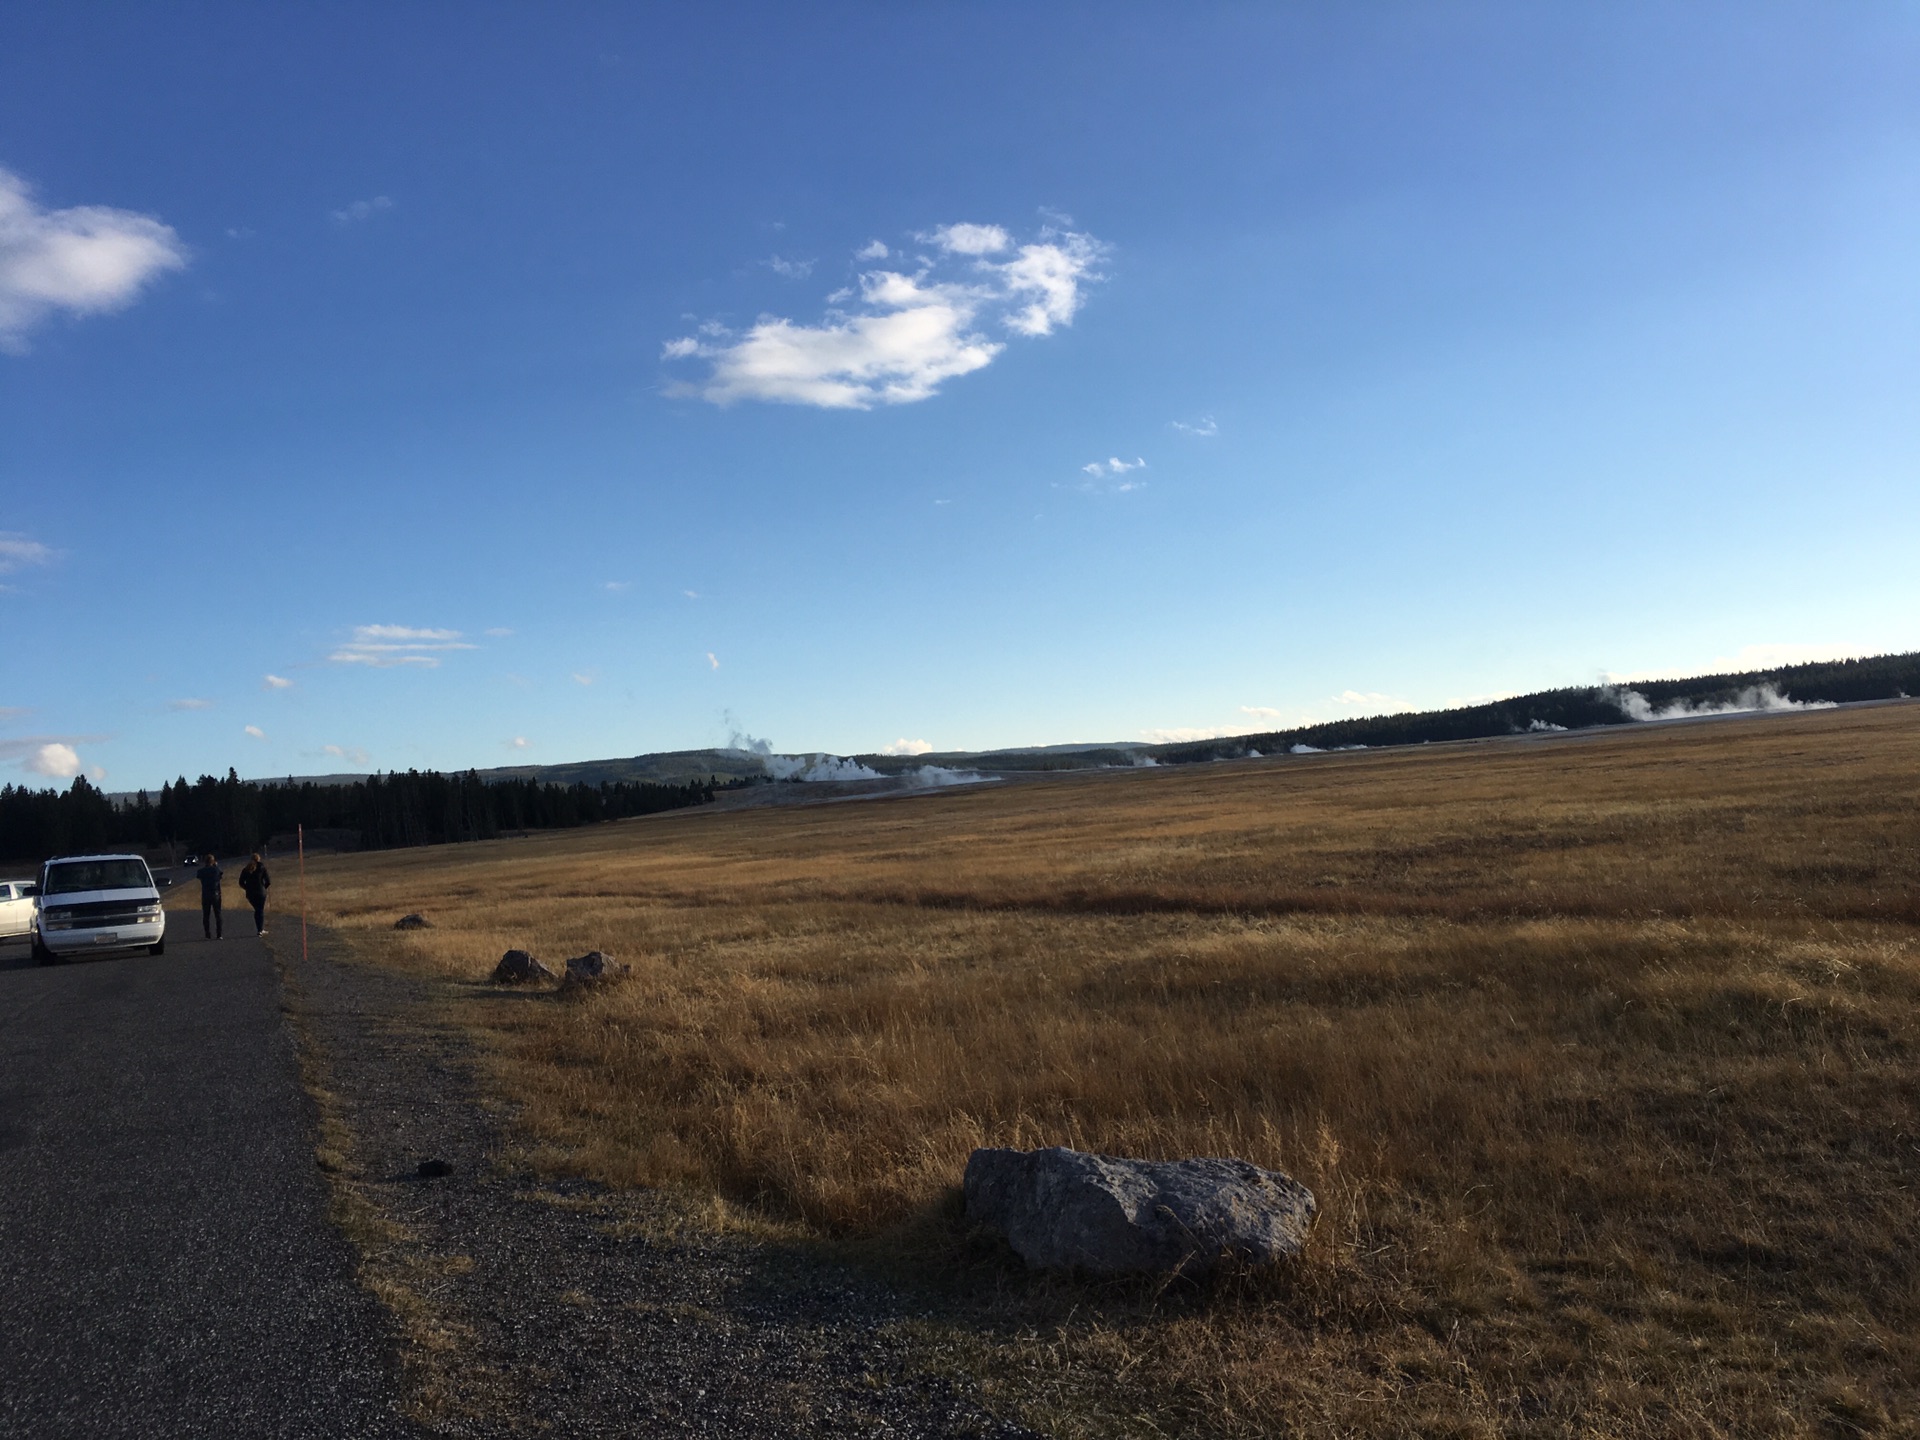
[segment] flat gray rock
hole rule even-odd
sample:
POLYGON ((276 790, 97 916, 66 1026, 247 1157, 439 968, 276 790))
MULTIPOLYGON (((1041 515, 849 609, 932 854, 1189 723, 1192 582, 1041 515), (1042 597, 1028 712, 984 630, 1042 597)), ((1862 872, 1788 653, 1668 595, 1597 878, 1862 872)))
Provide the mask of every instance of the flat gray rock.
POLYGON ((1160 1162, 1118 1158, 1053 1147, 1039 1150, 977 1149, 968 1160, 964 1181, 967 1217, 1000 1232, 1031 1268, 1080 1270, 1097 1275, 1148 1273, 1201 1275, 1228 1258, 1260 1264, 1298 1255, 1318 1209, 1312 1193, 1289 1176, 1228 1157, 1160 1162))

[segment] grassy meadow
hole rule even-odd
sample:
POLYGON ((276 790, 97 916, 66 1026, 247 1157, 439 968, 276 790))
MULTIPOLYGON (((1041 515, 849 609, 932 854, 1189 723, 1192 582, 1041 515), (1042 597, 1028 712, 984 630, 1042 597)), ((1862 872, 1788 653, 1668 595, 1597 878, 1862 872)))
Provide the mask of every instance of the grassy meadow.
POLYGON ((441 977, 448 1012, 474 1029, 542 1164, 616 1184, 679 1186, 912 1267, 1004 1325, 976 1354, 1013 1406, 1061 1434, 1920 1435, 1920 703, 1453 746, 1078 775, 877 802, 669 815, 529 839, 309 861, 310 904, 368 960, 441 977), (1236 1155, 1295 1174, 1321 1197, 1322 1215, 1304 1263, 1187 1293, 1028 1280, 960 1222, 954 1189, 973 1146, 1055 1144, 1140 1156, 1236 1155), (477 984, 510 945, 550 961, 599 947, 634 968, 624 984, 586 999, 493 994, 477 984), (416 909, 436 928, 395 934, 392 919, 416 909))

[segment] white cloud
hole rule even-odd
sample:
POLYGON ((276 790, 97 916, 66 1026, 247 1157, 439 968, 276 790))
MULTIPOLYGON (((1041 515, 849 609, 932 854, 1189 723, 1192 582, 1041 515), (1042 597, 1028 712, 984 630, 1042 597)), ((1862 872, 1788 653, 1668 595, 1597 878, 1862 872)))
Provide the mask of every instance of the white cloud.
POLYGON ((1364 707, 1376 710, 1405 710, 1411 708, 1411 702, 1403 698, 1379 692, 1361 692, 1347 688, 1331 699, 1333 703, 1347 708, 1364 707))
POLYGON ((700 598, 698 592, 690 589, 685 589, 681 592, 683 596, 691 600, 696 600, 700 598))
POLYGON ((384 194, 366 199, 359 199, 331 212, 331 216, 336 224, 347 225, 366 221, 377 213, 391 209, 394 202, 384 194))
POLYGON ((621 593, 631 589, 632 581, 608 581, 603 583, 602 589, 610 593, 621 593))
POLYGON ((912 756, 930 753, 934 748, 931 744, 923 739, 900 738, 888 745, 882 747, 879 753, 894 756, 912 756))
POLYGON ((270 690, 281 690, 292 688, 295 683, 290 679, 274 674, 269 673, 263 676, 262 688, 270 690))
POLYGON ((664 360, 704 359, 712 367, 705 381, 672 385, 669 393, 697 397, 722 406, 744 399, 859 410, 928 399, 944 382, 988 366, 1006 347, 979 329, 991 319, 1026 337, 1044 336, 1072 320, 1102 247, 1086 234, 1047 231, 1005 263, 975 257, 998 253, 1013 243, 998 226, 953 225, 931 233, 947 260, 972 259, 937 276, 931 261, 912 274, 880 268, 861 275, 851 314, 831 308, 823 321, 812 325, 766 314, 742 335, 712 323, 662 345, 664 360))
POLYGON ((1144 729, 1139 733, 1148 741, 1155 744, 1182 743, 1225 737, 1236 733, 1232 728, 1169 727, 1163 728, 1144 729))
POLYGON ((132 303, 146 284, 164 271, 184 269, 187 252, 173 229, 150 216, 101 206, 80 206, 57 210, 41 209, 23 178, 0 168, 0 350, 25 351, 27 332, 51 313, 63 309, 78 315, 111 312, 132 303))
POLYGON ((719 662, 714 652, 706 652, 706 657, 712 670, 716 671, 721 668, 721 662, 719 662))
POLYGON ((1133 462, 1127 462, 1117 457, 1113 457, 1103 462, 1097 461, 1081 466, 1083 472, 1093 477, 1118 476, 1133 471, 1146 468, 1146 463, 1143 458, 1138 458, 1133 462))
POLYGON ((185 698, 169 701, 167 708, 171 711, 178 712, 201 711, 212 708, 212 702, 206 699, 194 698, 185 698))
POLYGON ((260 740, 266 739, 266 735, 263 729, 255 725, 250 724, 243 727, 245 734, 252 738, 260 740))
POLYGON ((509 627, 491 627, 483 631, 487 636, 493 638, 505 638, 513 635, 515 631, 509 627))
POLYGON ((865 261, 888 259, 891 253, 889 247, 882 241, 875 239, 854 253, 855 259, 865 261))
POLYGON ((355 628, 352 639, 342 645, 328 657, 334 663, 365 665, 374 668, 391 668, 408 665, 437 668, 444 653, 478 648, 462 639, 461 632, 455 630, 385 625, 364 625, 355 628))
POLYGON ((517 736, 506 742, 508 747, 517 750, 525 750, 531 747, 531 741, 522 736, 517 736))
POLYGON ((575 682, 582 686, 590 686, 595 683, 596 676, 587 672, 572 672, 571 677, 575 682))
POLYGON ((803 279, 810 275, 816 263, 814 259, 800 260, 791 260, 775 255, 765 262, 774 272, 786 278, 803 279))
POLYGON ((344 747, 332 744, 322 746, 321 754, 326 756, 344 760, 357 767, 364 769, 370 765, 370 756, 364 749, 357 747, 344 747))
POLYGON ((95 765, 89 767, 87 773, 90 780, 97 784, 105 781, 108 777, 108 772, 103 766, 95 765))
MULTIPOLYGON (((31 566, 43 566, 51 563, 56 553, 45 545, 23 534, 12 532, 0 532, 0 574, 31 566)), ((4 307, 4 296, 0 294, 0 307, 4 307)), ((4 330, 0 328, 0 337, 4 337, 4 330)))
POLYGON ((916 237, 935 245, 948 253, 970 256, 981 256, 1005 251, 1011 244, 1011 238, 1006 230, 1000 226, 965 223, 958 223, 940 227, 916 237))
POLYGON ((1241 712, 1253 717, 1261 719, 1278 719, 1283 712, 1273 707, 1241 705, 1239 708, 1241 712))
POLYGON ((1220 433, 1215 417, 1207 415, 1192 423, 1177 421, 1171 422, 1172 428, 1179 432, 1200 438, 1212 438, 1220 433))
POLYGON ((37 746, 22 763, 22 768, 31 773, 50 778, 71 778, 81 773, 82 763, 77 752, 71 745, 60 742, 47 742, 37 746))
POLYGON ((1019 333, 1034 337, 1049 335, 1056 326, 1068 325, 1082 303, 1082 282, 1096 277, 1092 268, 1099 255, 1098 244, 1085 235, 1068 234, 1057 237, 1057 242, 1023 245, 1014 260, 998 268, 1010 293, 1029 298, 1029 303, 1004 321, 1019 333))

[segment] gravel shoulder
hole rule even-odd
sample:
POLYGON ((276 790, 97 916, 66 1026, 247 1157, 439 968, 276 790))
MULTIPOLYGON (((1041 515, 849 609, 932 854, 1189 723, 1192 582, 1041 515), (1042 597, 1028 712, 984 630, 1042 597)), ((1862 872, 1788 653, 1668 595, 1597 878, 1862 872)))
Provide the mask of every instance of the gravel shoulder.
POLYGON ((384 1297, 399 1322, 408 1414, 429 1433, 479 1437, 532 1434, 560 1437, 853 1435, 1022 1437, 1033 1433, 989 1415, 966 1384, 917 1370, 905 1330, 919 1317, 909 1298, 804 1249, 687 1226, 671 1197, 543 1179, 515 1158, 510 1116, 489 1105, 469 1040, 448 1022, 446 988, 353 960, 335 938, 317 932, 305 961, 296 941, 274 940, 311 1089, 319 1099, 336 1216, 359 1249, 361 1283, 384 1297), (446 1161, 451 1173, 423 1179, 422 1161, 446 1161))

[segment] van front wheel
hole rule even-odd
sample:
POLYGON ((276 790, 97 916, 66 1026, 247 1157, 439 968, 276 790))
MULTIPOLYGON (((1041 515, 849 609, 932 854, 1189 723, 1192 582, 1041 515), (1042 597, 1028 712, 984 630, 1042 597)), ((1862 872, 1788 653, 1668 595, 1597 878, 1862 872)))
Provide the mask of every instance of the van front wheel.
POLYGON ((149 954, 157 956, 164 954, 165 950, 165 942, 163 938, 149 947, 149 954))
POLYGON ((36 962, 43 966, 50 966, 58 963, 58 958, 42 941, 37 933, 32 940, 32 955, 36 962))

